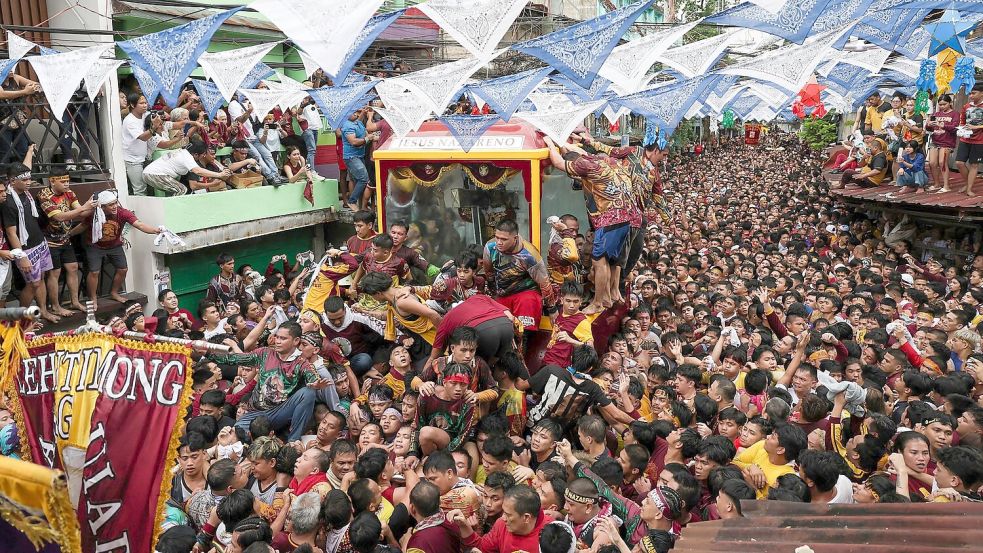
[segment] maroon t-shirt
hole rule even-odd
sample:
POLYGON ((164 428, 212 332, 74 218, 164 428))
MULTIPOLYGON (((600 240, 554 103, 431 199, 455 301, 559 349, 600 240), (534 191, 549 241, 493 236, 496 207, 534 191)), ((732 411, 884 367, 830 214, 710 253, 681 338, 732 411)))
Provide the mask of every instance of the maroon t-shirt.
POLYGON ((86 237, 86 243, 102 249, 111 249, 122 246, 122 233, 126 224, 133 224, 138 220, 136 216, 133 212, 119 206, 115 215, 106 214, 106 220, 103 224, 102 229, 102 238, 96 243, 92 245, 91 232, 84 233, 86 237))
POLYGON ((487 295, 477 294, 470 297, 450 310, 443 318, 436 331, 436 337, 432 347, 438 351, 444 351, 446 342, 453 330, 461 326, 468 326, 475 327, 485 322, 501 317, 505 317, 504 313, 508 309, 487 295))

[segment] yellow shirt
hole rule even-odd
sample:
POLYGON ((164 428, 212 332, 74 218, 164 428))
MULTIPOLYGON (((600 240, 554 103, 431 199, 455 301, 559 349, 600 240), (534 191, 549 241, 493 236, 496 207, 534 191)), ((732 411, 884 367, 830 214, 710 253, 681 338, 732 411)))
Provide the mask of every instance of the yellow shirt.
POLYGON ((766 486, 762 489, 756 491, 757 499, 767 499, 767 495, 770 487, 776 485, 777 478, 783 475, 796 472, 790 464, 782 465, 777 465, 770 462, 768 454, 764 449, 765 440, 760 440, 737 455, 732 463, 742 469, 754 464, 759 467, 766 476, 766 486))

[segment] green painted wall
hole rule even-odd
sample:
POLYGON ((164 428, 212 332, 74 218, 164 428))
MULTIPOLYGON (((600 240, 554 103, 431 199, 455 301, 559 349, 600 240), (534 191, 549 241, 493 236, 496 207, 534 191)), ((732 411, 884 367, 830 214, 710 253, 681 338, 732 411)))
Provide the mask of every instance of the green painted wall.
POLYGON ((164 216, 164 225, 172 231, 178 233, 217 227, 232 223, 270 218, 328 208, 340 209, 337 180, 325 179, 314 183, 314 207, 303 196, 304 182, 297 182, 276 187, 269 186, 204 194, 194 194, 159 199, 160 209, 164 216))
MULTIPOLYGON (((204 299, 208 281, 218 272, 214 261, 221 252, 231 253, 235 258, 237 268, 248 264, 261 273, 265 272, 268 262, 276 254, 286 254, 291 262, 297 253, 309 250, 313 248, 314 227, 307 227, 211 247, 180 254, 164 256, 171 275, 171 287, 179 298, 180 306, 195 314, 199 300, 204 299)), ((156 308, 156 298, 152 298, 150 303, 156 308)), ((282 264, 278 263, 277 268, 282 270, 282 264)))

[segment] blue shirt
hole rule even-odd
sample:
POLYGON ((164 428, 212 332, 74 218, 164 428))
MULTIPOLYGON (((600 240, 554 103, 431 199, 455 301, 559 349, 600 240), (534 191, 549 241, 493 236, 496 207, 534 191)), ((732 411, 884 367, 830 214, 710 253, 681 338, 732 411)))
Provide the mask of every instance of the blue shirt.
POLYGON ((361 120, 351 121, 344 121, 342 128, 343 152, 343 159, 347 160, 353 158, 359 157, 364 157, 365 153, 365 149, 364 145, 360 146, 354 146, 349 143, 347 136, 354 133, 355 138, 363 139, 366 135, 366 128, 361 120))

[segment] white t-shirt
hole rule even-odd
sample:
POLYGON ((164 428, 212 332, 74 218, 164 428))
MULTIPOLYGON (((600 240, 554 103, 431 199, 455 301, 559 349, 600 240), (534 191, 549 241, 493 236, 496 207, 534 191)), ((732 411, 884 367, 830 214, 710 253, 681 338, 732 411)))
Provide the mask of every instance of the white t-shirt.
POLYGON ((129 112, 122 122, 122 149, 124 161, 130 163, 142 163, 146 160, 148 153, 148 147, 147 142, 138 138, 144 131, 144 123, 143 118, 138 118, 129 112))
MULTIPOLYGON (((229 103, 228 109, 230 120, 230 124, 234 120, 242 116, 246 111, 243 105, 238 100, 234 100, 229 103)), ((243 136, 248 140, 255 139, 256 137, 253 131, 251 122, 248 118, 240 124, 243 128, 243 136)))
POLYGON ((839 475, 835 486, 836 494, 828 503, 831 504, 851 504, 855 503, 853 496, 853 490, 851 481, 845 475, 839 475))
POLYGON ((321 115, 315 104, 308 104, 303 111, 303 118, 308 122, 308 129, 317 131, 321 129, 321 115))
POLYGON ((154 161, 144 169, 144 174, 151 175, 159 175, 168 176, 177 179, 185 175, 194 168, 199 166, 188 150, 181 148, 169 153, 154 161))

